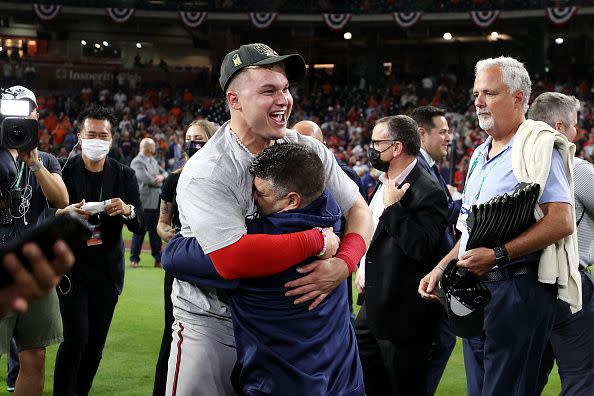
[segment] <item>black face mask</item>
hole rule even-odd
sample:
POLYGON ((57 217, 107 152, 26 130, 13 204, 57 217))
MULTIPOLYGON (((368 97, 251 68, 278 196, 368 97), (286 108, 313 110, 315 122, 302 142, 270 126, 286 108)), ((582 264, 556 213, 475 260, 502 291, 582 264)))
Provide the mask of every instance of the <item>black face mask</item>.
POLYGON ((394 145, 392 145, 387 148, 381 152, 375 149, 370 147, 368 150, 368 155, 371 165, 376 169, 383 172, 387 172, 389 168, 391 161, 384 161, 380 159, 381 153, 386 151, 394 145))
POLYGON ((185 141, 183 147, 184 151, 185 151, 189 158, 193 155, 204 146, 205 142, 191 141, 185 141))

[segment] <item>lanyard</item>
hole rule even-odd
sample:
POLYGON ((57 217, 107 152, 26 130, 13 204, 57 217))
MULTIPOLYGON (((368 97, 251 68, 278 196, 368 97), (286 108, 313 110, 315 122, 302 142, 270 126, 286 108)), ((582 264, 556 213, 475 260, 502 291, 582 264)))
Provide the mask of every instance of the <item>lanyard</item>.
POLYGON ((14 188, 18 188, 24 172, 24 162, 21 162, 21 164, 17 180, 14 186, 16 187, 14 188))
MULTIPOLYGON (((479 198, 484 184, 487 178, 495 166, 502 160, 503 156, 503 152, 500 152, 497 159, 493 161, 490 167, 486 171, 482 177, 479 186, 479 188, 475 197, 475 202, 479 198)), ((466 192, 466 188, 469 180, 477 165, 481 158, 485 154, 479 153, 472 165, 467 175, 465 184, 463 194, 466 192)))

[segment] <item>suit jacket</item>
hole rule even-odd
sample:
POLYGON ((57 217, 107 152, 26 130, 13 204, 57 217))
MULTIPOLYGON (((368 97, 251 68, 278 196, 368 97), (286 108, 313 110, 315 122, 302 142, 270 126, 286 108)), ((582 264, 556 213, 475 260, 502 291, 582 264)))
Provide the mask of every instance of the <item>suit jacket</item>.
MULTIPOLYGON (((436 176, 442 189, 446 194, 448 205, 448 226, 446 230, 446 238, 442 246, 442 256, 445 256, 452 248, 459 236, 459 232, 455 228, 462 204, 462 200, 453 200, 448 188, 447 184, 439 172, 436 176)), ((422 153, 417 156, 418 163, 432 176, 435 174, 433 172, 422 153)))
POLYGON ((146 156, 140 153, 131 161, 130 167, 134 170, 138 184, 138 188, 143 208, 148 209, 157 210, 159 206, 159 199, 161 190, 162 182, 156 183, 154 182, 154 178, 159 175, 167 176, 167 172, 161 168, 155 158, 146 156))
POLYGON ((423 300, 417 292, 420 280, 433 268, 438 259, 440 246, 447 224, 447 216, 448 210, 446 196, 436 181, 417 163, 403 183, 410 183, 410 187, 401 201, 386 208, 380 217, 366 256, 365 293, 365 302, 368 326, 375 336, 382 339, 410 340, 430 335, 437 322, 439 311, 439 305, 423 300))
MULTIPOLYGON (((86 272, 90 261, 96 263, 99 259, 107 267, 110 279, 120 294, 123 288, 125 263, 124 254, 125 249, 122 234, 122 228, 125 223, 130 231, 136 233, 141 233, 145 231, 144 217, 135 175, 132 169, 108 157, 105 162, 102 189, 102 199, 120 198, 124 203, 134 205, 136 216, 130 220, 126 220, 121 216, 115 216, 111 217, 104 213, 100 214, 101 237, 103 242, 101 246, 86 247, 77 252, 75 258, 75 264, 71 272, 75 275, 80 275, 86 272)), ((69 193, 70 204, 77 203, 86 198, 86 174, 81 154, 71 158, 62 171, 62 177, 69 193)))

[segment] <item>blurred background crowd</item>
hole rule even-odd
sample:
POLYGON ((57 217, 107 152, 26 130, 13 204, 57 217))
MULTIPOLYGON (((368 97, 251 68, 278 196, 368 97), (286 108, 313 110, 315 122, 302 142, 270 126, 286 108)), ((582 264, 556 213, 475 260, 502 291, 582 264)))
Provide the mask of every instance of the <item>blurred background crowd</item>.
MULTIPOLYGON (((320 125, 327 145, 339 159, 343 160, 357 172, 370 192, 377 177, 368 162, 367 150, 375 120, 387 115, 408 114, 416 107, 429 104, 444 109, 453 136, 451 155, 440 164, 444 179, 457 188, 462 190, 470 156, 474 148, 484 141, 486 134, 479 129, 473 104, 471 80, 454 74, 428 75, 424 77, 401 79, 391 78, 378 85, 368 85, 363 78, 356 84, 347 85, 338 83, 330 71, 322 70, 314 73, 308 94, 300 85, 291 88, 294 99, 291 125, 302 120, 311 120, 320 125)), ((93 86, 84 84, 81 90, 61 91, 36 91, 40 114, 39 131, 39 149, 55 154, 59 158, 67 158, 72 151, 77 152, 78 115, 85 106, 95 103, 112 107, 118 118, 110 156, 128 165, 138 152, 140 140, 149 136, 157 142, 156 158, 162 167, 170 172, 179 162, 182 155, 183 133, 192 120, 205 118, 221 125, 230 117, 222 94, 211 96, 202 95, 191 88, 176 88, 165 83, 132 85, 124 79, 115 79, 113 85, 93 86)), ((582 102, 582 110, 579 114, 579 137, 576 152, 579 157, 594 163, 594 83, 587 81, 553 81, 533 75, 533 98, 546 91, 554 91, 576 96, 582 102)), ((3 57, 3 86, 23 83, 35 88, 34 66, 19 58, 10 59, 3 57)))

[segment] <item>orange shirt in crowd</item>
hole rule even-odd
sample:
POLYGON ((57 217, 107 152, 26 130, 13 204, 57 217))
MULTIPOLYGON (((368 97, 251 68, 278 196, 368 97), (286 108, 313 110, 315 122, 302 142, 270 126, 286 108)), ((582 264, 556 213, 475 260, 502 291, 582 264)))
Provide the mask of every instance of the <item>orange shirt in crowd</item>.
POLYGON ((44 120, 44 124, 48 131, 52 131, 55 130, 58 123, 58 119, 56 115, 54 113, 50 113, 50 114, 46 116, 44 120))

